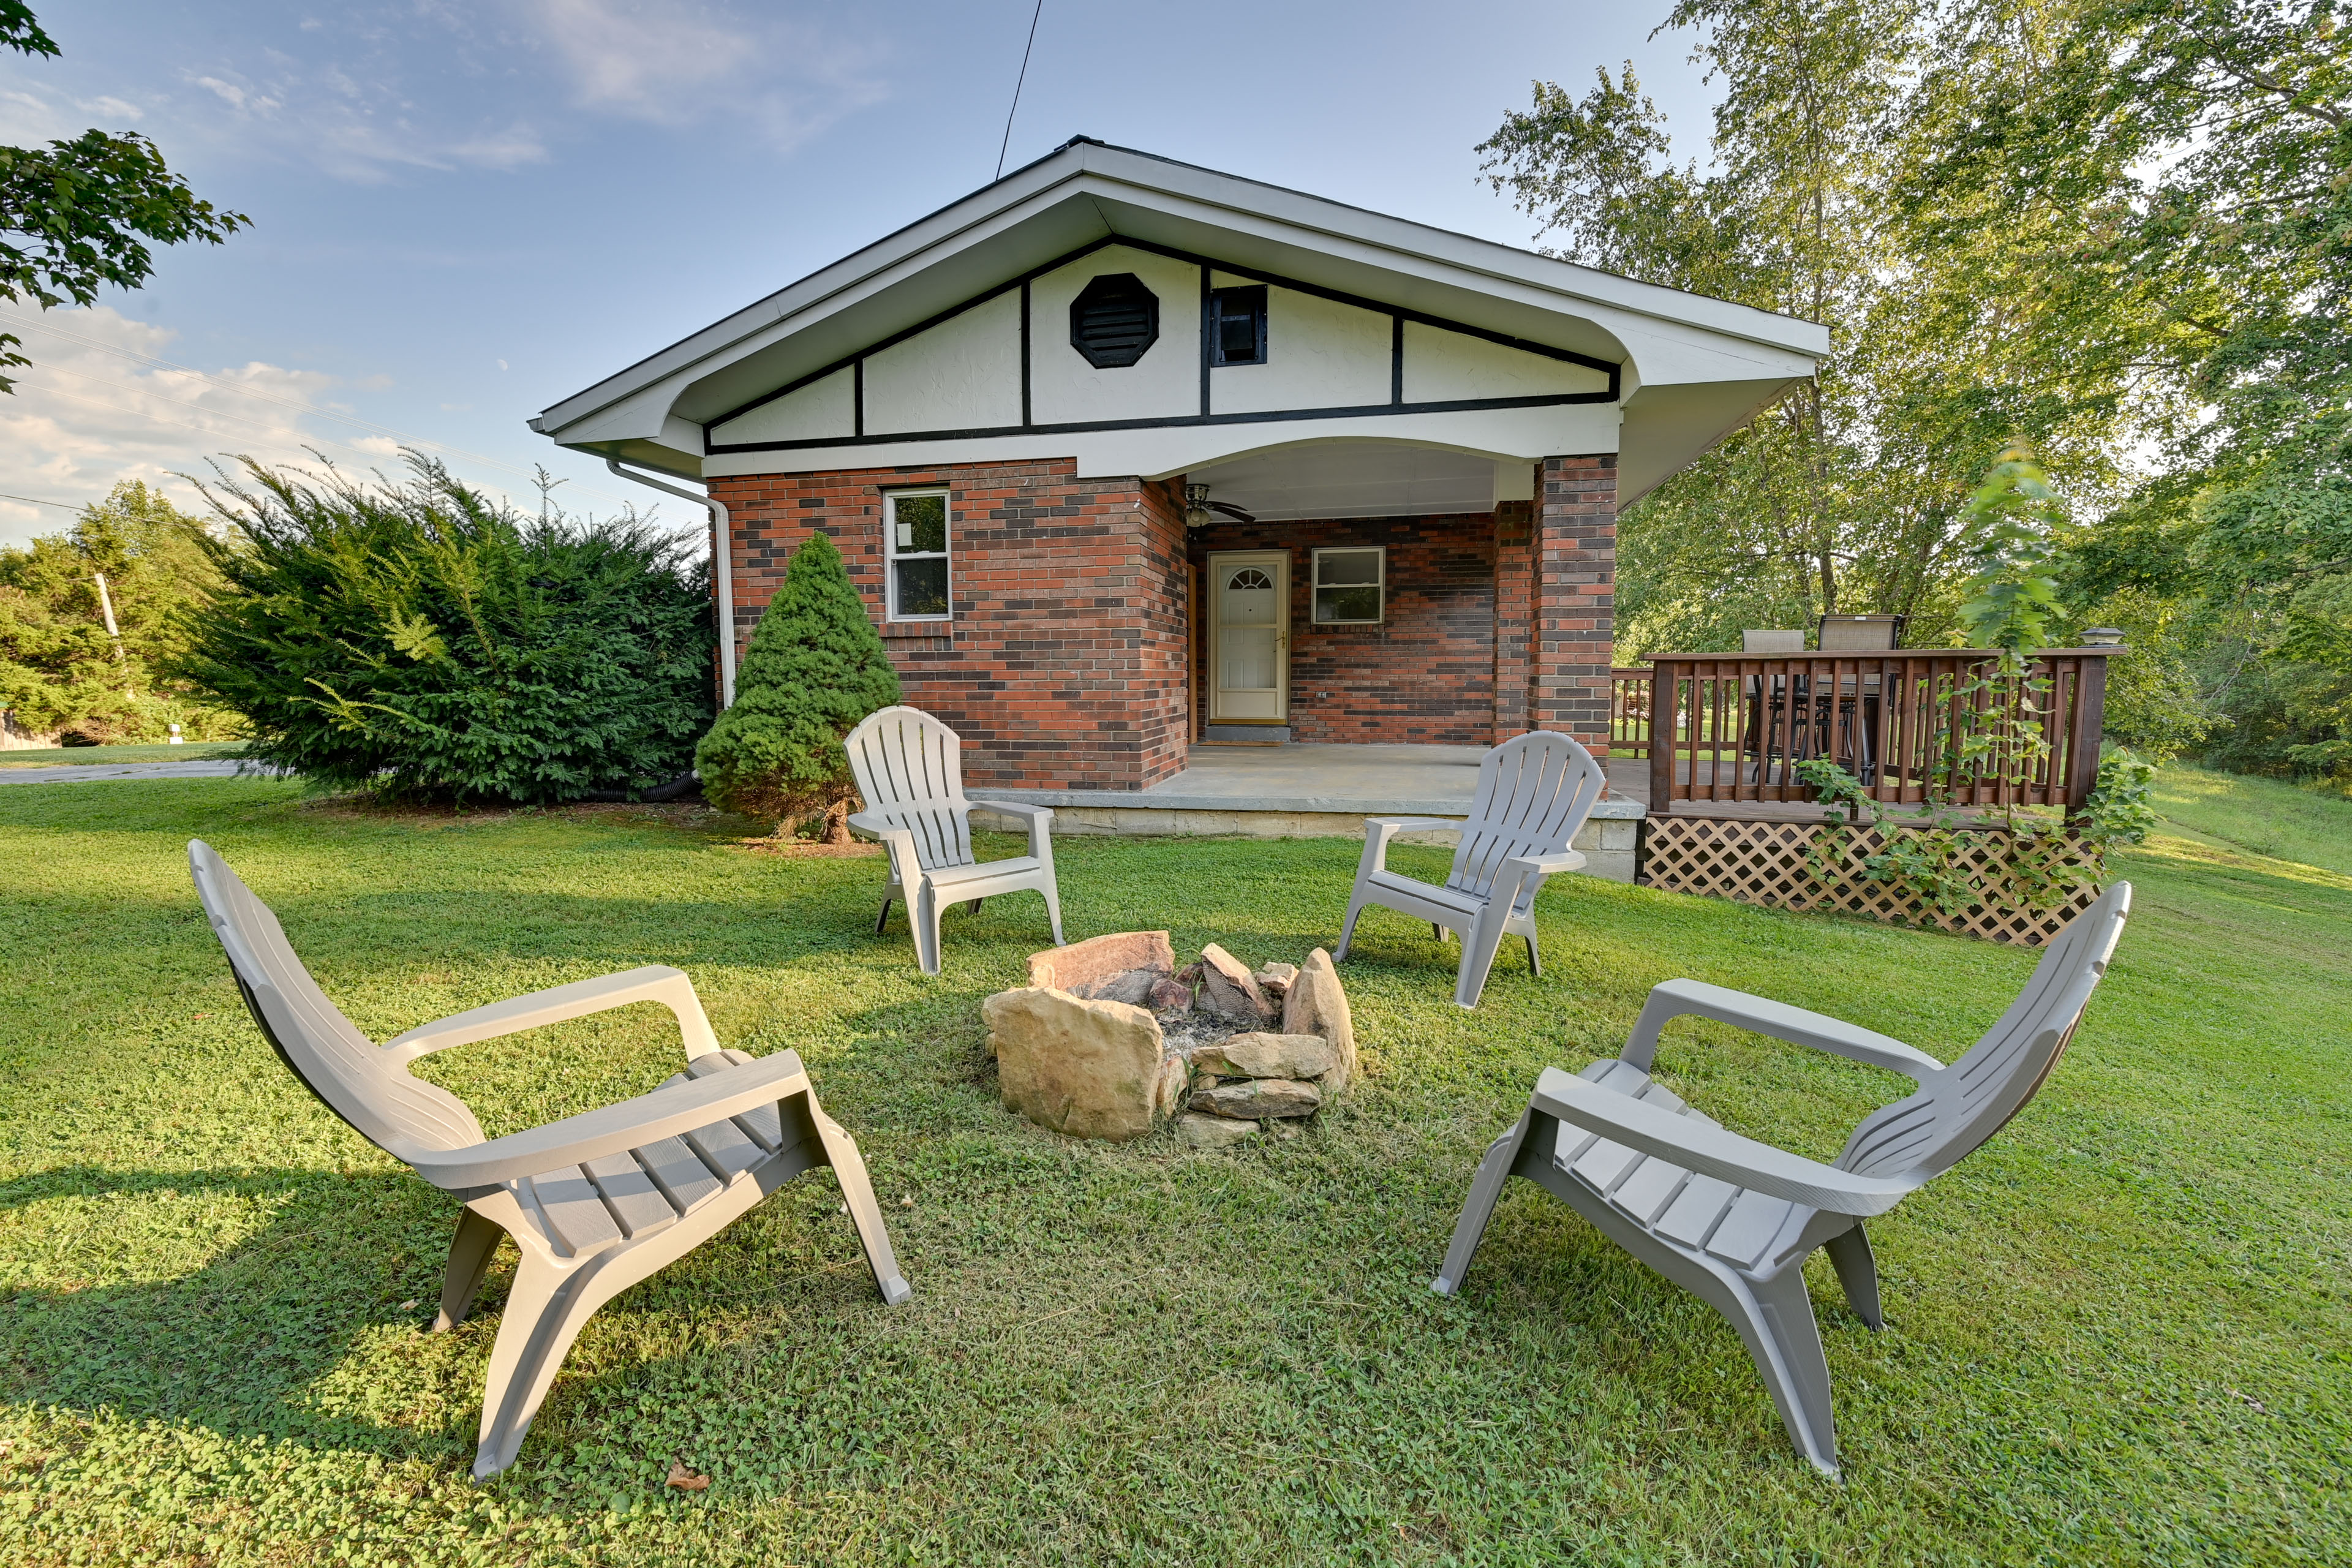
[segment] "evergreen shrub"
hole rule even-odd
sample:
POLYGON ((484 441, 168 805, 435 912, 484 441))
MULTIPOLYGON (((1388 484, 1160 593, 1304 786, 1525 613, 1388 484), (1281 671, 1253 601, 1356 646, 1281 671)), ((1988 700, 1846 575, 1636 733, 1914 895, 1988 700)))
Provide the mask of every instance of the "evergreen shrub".
POLYGON ((795 551, 781 590, 763 613, 738 670, 735 701, 718 720, 698 747, 696 759, 707 797, 730 810, 777 821, 779 837, 789 836, 800 819, 820 811, 827 815, 829 840, 846 840, 843 820, 855 788, 841 740, 864 718, 901 700, 900 682, 833 540, 819 531, 795 551))
POLYGON ((438 463, 410 454, 408 479, 362 485, 331 470, 325 477, 246 462, 244 479, 207 491, 231 533, 214 552, 226 585, 193 621, 180 671, 247 720, 251 756, 326 784, 408 797, 504 804, 560 803, 593 794, 642 790, 683 773, 716 706, 710 682, 715 634, 705 569, 689 544, 634 516, 575 524, 550 508, 530 519, 454 480, 438 463))

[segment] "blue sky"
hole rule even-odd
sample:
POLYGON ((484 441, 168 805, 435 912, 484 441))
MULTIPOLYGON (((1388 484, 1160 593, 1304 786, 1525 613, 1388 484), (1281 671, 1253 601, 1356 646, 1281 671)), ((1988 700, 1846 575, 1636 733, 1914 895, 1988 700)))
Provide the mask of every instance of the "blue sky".
MULTIPOLYGON (((224 451, 299 461, 306 441, 351 468, 382 463, 403 440, 428 441, 466 479, 522 495, 535 462, 570 481, 557 493, 577 511, 647 497, 524 428, 541 407, 982 184, 993 175, 1032 0, 847 5, 647 0, 415 0, 326 5, 35 1, 62 59, 0 58, 0 142, 20 144, 97 127, 150 134, 202 194, 256 219, 226 247, 166 249, 150 288, 43 317, 0 306, 37 363, 0 407, 0 493, 79 506, 125 476, 163 482, 224 451)), ((1597 66, 1632 59, 1686 154, 1702 152, 1711 95, 1686 59, 1687 35, 1650 37, 1665 3, 1244 4, 1232 0, 1045 0, 1005 166, 1012 168, 1080 133, 1518 245, 1532 225, 1477 180, 1474 147, 1540 76, 1582 89, 1597 66)), ((68 511, 0 499, 0 543, 58 529, 68 511)))

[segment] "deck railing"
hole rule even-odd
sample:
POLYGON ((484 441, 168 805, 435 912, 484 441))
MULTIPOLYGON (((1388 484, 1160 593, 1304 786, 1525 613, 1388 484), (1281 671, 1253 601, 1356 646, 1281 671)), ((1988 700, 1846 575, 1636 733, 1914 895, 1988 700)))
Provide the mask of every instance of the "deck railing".
POLYGON ((1829 757, 1860 779, 1871 798, 1888 805, 1922 805, 1933 790, 1960 806, 2055 805, 2071 814, 2085 803, 2096 779, 2107 660, 2118 648, 2047 649, 2032 658, 2024 690, 1983 680, 1996 669, 1994 656, 1982 649, 1906 650, 1864 655, 1662 654, 1649 664, 1612 669, 1612 752, 1649 756, 1653 806, 1675 801, 1803 802, 1817 798, 1791 764, 1810 758, 1829 757), (1958 756, 1954 737, 2014 734, 2024 701, 2032 702, 2045 751, 2004 746, 1973 761, 1958 756))

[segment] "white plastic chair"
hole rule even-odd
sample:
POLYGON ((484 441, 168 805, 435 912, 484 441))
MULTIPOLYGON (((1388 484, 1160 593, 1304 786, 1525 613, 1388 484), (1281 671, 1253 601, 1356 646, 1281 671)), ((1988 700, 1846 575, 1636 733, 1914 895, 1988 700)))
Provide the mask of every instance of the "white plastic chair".
POLYGON ((1678 979, 1655 986, 1620 1058, 1595 1062, 1580 1076, 1544 1070, 1524 1116, 1484 1157, 1433 1289, 1448 1296, 1459 1289, 1507 1178, 1524 1175, 1559 1197, 1629 1253, 1714 1306, 1738 1331, 1799 1450, 1832 1476, 1838 1467, 1828 1365, 1802 1276, 1805 1258, 1825 1246, 1853 1310, 1874 1331, 1883 1326, 1876 1270, 1863 1225, 1982 1145, 2031 1100, 2056 1065, 2107 966, 2130 911, 2130 884, 2117 882, 2053 940, 2017 1000, 1970 1049, 1949 1067, 1893 1038, 1823 1016, 1710 984, 1678 979), (1918 1091, 1864 1118, 1832 1166, 1731 1132, 1652 1079, 1650 1070, 1663 1025, 1677 1016, 1696 1015, 1912 1077, 1918 1091))
POLYGON ((852 830, 882 842, 889 852, 890 879, 883 892, 875 933, 882 934, 894 899, 906 900, 920 970, 929 975, 940 973, 940 917, 945 904, 968 901, 974 911, 988 896, 1034 889, 1045 897, 1055 946, 1065 944, 1050 838, 1053 810, 1042 806, 965 798, 961 773, 960 738, 942 721, 913 707, 897 706, 876 711, 858 725, 844 742, 865 808, 846 820, 852 830), (981 864, 974 859, 969 819, 974 805, 1024 819, 1028 829, 1030 855, 981 864))
POLYGON ((791 1179, 815 1165, 832 1165, 878 1289, 891 1306, 909 1299, 854 1140, 821 1110, 803 1065, 791 1050, 759 1058, 719 1046, 686 974, 658 964, 556 987, 428 1023, 377 1047, 342 1016, 307 973, 273 915, 207 844, 190 842, 191 868, 203 904, 256 1023, 281 1059, 328 1109, 369 1141, 463 1203, 433 1331, 446 1331, 466 1318, 503 1232, 521 1253, 491 1353, 473 1474, 479 1479, 509 1468, 577 1334, 604 1300, 680 1258, 791 1179), (458 1098, 412 1075, 407 1063, 429 1053, 650 1000, 671 1008, 687 1049, 686 1070, 638 1098, 490 1141, 458 1098))
POLYGON ((1381 905, 1429 921, 1441 940, 1449 931, 1463 939, 1454 1002, 1465 1009, 1475 1008, 1503 938, 1515 934, 1524 938, 1532 972, 1542 973, 1531 906, 1548 877, 1580 868, 1586 858, 1569 846, 1584 825, 1606 782, 1602 767, 1585 748, 1566 735, 1533 731, 1494 748, 1484 757, 1467 818, 1366 818, 1366 842, 1335 959, 1347 959, 1360 916, 1368 904, 1381 905), (1448 878, 1442 889, 1391 871, 1384 865, 1389 845, 1398 833, 1458 827, 1462 833, 1448 878))

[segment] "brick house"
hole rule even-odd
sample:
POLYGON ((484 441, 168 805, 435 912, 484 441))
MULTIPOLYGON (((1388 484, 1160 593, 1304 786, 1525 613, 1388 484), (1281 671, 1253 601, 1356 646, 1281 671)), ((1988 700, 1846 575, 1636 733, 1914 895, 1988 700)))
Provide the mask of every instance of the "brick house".
POLYGON ((531 426, 564 446, 708 487, 726 646, 722 683, 802 540, 822 529, 837 542, 898 663, 909 701, 942 717, 964 737, 970 782, 1003 789, 1140 792, 1171 778, 1202 739, 1482 746, 1537 726, 1606 745, 1616 512, 1812 372, 1826 329, 1083 139, 551 407, 531 426))

